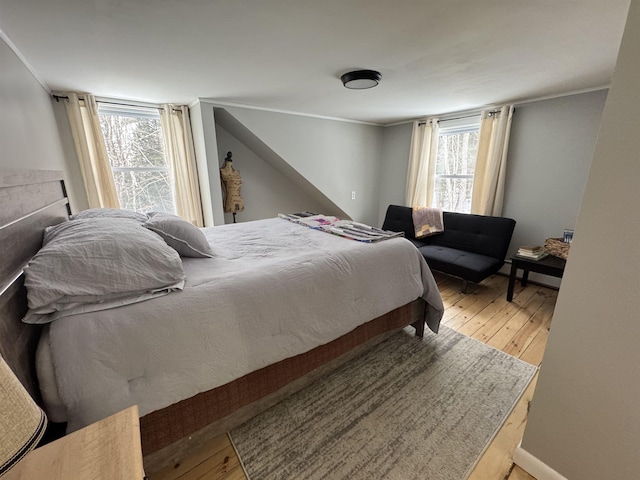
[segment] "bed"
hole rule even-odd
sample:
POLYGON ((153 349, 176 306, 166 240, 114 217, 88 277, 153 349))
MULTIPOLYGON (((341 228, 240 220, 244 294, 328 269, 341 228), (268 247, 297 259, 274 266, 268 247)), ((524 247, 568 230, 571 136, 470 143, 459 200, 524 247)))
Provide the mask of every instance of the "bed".
POLYGON ((0 219, 3 254, 0 266, 2 282, 0 339, 0 352, 35 399, 46 407, 54 421, 66 421, 71 431, 135 403, 140 407, 142 440, 146 468, 151 472, 176 460, 212 436, 224 432, 401 328, 411 324, 421 336, 426 322, 431 330, 437 331, 443 307, 432 274, 415 248, 406 239, 393 239, 366 245, 277 219, 203 229, 214 258, 182 258, 186 281, 183 289, 154 299, 109 309, 66 316, 45 325, 26 325, 20 321, 28 310, 22 269, 41 247, 43 228, 66 221, 71 214, 60 172, 4 170, 0 186, 0 199, 5 207, 0 219), (290 260, 281 260, 278 254, 285 252, 290 260))

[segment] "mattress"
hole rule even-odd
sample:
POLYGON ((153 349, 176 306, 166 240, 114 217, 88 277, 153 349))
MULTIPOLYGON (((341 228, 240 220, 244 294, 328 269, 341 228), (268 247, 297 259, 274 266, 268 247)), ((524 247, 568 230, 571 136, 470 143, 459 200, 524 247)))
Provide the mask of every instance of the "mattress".
POLYGON ((214 253, 214 258, 182 258, 187 279, 184 290, 151 300, 107 310, 70 316, 56 320, 48 326, 38 348, 37 367, 46 409, 54 421, 68 421, 68 431, 73 431, 134 404, 138 405, 142 416, 221 385, 276 362, 305 352, 336 339, 368 321, 421 297, 427 301, 427 325, 436 332, 444 309, 435 281, 421 254, 407 239, 398 238, 367 244, 332 235, 277 218, 202 229, 214 253))

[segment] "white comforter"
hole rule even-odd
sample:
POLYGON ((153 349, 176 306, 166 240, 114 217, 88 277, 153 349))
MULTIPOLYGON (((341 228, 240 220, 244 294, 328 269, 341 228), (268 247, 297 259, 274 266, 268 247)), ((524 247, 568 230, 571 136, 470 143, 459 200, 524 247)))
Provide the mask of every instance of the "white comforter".
POLYGON ((68 421, 68 430, 72 431, 136 403, 143 415, 223 384, 275 362, 304 352, 342 336, 359 325, 420 297, 428 301, 428 325, 436 332, 443 309, 441 299, 431 272, 416 248, 402 237, 371 244, 365 244, 314 230, 278 218, 203 229, 216 257, 209 259, 182 259, 187 281, 183 291, 137 304, 63 318, 52 323, 40 342, 37 364, 45 402, 54 421, 68 421))

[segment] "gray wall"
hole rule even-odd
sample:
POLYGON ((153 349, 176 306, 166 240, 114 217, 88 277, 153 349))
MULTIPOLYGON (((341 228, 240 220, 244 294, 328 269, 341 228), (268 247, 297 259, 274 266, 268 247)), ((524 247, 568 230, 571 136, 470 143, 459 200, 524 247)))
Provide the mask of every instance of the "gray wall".
POLYGON ((638 210, 638 185, 640 181, 640 136, 637 131, 640 120, 640 57, 637 52, 640 41, 640 1, 632 0, 618 61, 606 105, 563 283, 556 306, 550 335, 522 445, 523 449, 568 479, 640 479, 640 410, 637 403, 640 398, 640 349, 638 343, 640 332, 637 297, 640 260, 640 214, 638 210))
POLYGON ((513 120, 509 148, 503 215, 517 219, 517 224, 512 243, 510 253, 514 254, 519 245, 542 244, 548 237, 562 237, 563 229, 574 229, 592 158, 607 92, 603 90, 594 92, 517 105, 513 120))
MULTIPOLYGON (((543 245, 547 237, 562 237, 563 229, 574 229, 589 171, 607 92, 607 90, 593 92, 518 105, 513 118, 509 147, 503 216, 514 218, 517 222, 508 255, 512 256, 520 245, 543 245)), ((559 286, 561 280, 532 272, 529 279, 553 286, 559 286)))
MULTIPOLYGON (((545 239, 551 237, 561 237, 564 228, 574 228, 589 170, 606 96, 606 90, 517 105, 513 120, 509 148, 503 215, 516 219, 517 223, 509 253, 509 257, 523 244, 543 244, 545 239)), ((379 216, 379 224, 383 219, 386 208, 390 203, 403 204, 412 127, 410 123, 385 128, 381 169, 379 216)), ((532 273, 530 279, 558 287, 559 279, 532 273)))
POLYGON ((392 204, 401 205, 405 205, 405 198, 406 180, 411 141, 412 129, 412 123, 406 123, 400 125, 385 127, 383 137, 380 185, 379 190, 380 194, 379 201, 378 226, 382 226, 387 207, 392 204))
MULTIPOLYGON (((332 120, 243 108, 225 106, 224 109, 232 115, 281 158, 285 161, 350 217, 355 220, 375 225, 378 220, 378 195, 380 164, 383 134, 382 127, 332 120), (356 191, 356 200, 351 199, 351 191, 356 191)), ((212 157, 207 160, 211 167, 212 157)))
MULTIPOLYGON (((221 166, 228 151, 233 152, 233 167, 240 172, 242 177, 242 194, 245 210, 236 214, 236 221, 240 222, 256 220, 273 217, 280 213, 292 213, 306 210, 321 213, 325 213, 324 206, 318 203, 295 183, 280 173, 222 127, 216 123, 216 133, 218 149, 218 160, 217 169, 221 166)), ((233 217, 231 213, 225 213, 225 223, 233 223, 233 217)))
POLYGON ((1 148, 0 165, 7 168, 62 170, 65 174, 72 209, 76 210, 86 208, 87 202, 78 166, 71 161, 65 160, 65 154, 57 124, 51 99, 48 93, 39 83, 6 43, 0 37, 0 106, 0 144, 1 148))

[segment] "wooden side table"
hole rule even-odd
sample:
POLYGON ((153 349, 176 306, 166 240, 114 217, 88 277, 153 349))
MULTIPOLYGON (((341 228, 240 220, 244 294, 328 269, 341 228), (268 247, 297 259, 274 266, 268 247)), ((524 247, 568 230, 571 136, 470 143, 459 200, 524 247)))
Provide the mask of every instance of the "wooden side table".
POLYGON ((53 480, 57 479, 118 480, 140 480, 144 478, 137 406, 134 406, 34 450, 5 475, 2 480, 53 480))
POLYGON ((529 272, 531 271, 556 277, 562 278, 566 264, 566 260, 550 255, 540 260, 532 260, 521 257, 515 256, 511 258, 511 267, 507 294, 506 298, 510 303, 513 298, 513 292, 515 284, 517 270, 520 268, 523 272, 521 284, 524 288, 527 285, 529 272))

